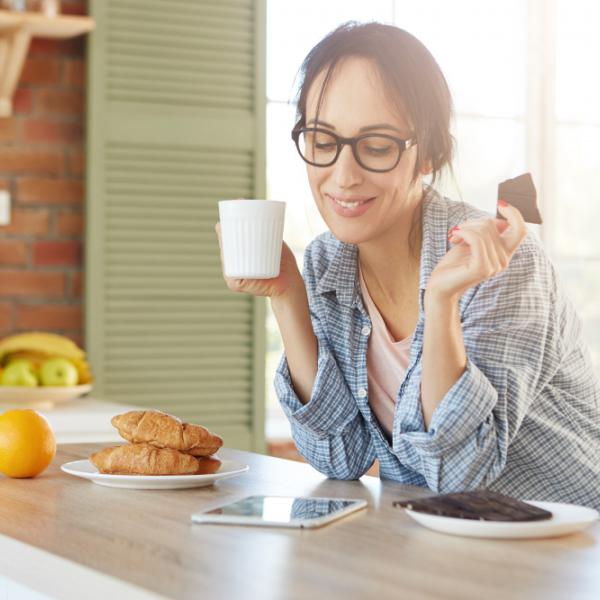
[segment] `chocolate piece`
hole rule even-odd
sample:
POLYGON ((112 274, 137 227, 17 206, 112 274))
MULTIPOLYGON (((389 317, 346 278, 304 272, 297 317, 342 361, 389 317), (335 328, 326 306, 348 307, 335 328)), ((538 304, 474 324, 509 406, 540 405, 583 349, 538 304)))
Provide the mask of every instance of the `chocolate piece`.
POLYGON ((394 501, 393 506, 403 507, 413 511, 442 516, 474 520, 514 522, 543 520, 552 518, 552 513, 519 500, 499 493, 486 490, 477 490, 468 492, 454 493, 402 501, 394 501))
MULTIPOLYGON (((538 224, 542 224, 542 219, 536 203, 536 190, 530 173, 526 173, 515 178, 501 182, 498 187, 498 200, 502 199, 519 209, 525 221, 531 223, 538 224)), ((496 218, 504 219, 504 217, 497 211, 496 218)))

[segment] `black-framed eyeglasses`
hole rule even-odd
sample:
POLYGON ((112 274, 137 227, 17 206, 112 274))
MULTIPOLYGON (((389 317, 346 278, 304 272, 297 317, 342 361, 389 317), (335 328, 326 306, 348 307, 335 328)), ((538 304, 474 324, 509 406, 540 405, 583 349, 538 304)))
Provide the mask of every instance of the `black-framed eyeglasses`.
POLYGON ((327 167, 333 165, 338 158, 344 145, 350 145, 355 159, 360 166, 368 171, 379 172, 389 172, 397 166, 404 151, 416 144, 415 138, 403 139, 391 135, 379 133, 366 133, 362 135, 350 138, 344 138, 326 129, 309 127, 292 129, 292 138, 302 159, 309 164, 318 167, 327 167))

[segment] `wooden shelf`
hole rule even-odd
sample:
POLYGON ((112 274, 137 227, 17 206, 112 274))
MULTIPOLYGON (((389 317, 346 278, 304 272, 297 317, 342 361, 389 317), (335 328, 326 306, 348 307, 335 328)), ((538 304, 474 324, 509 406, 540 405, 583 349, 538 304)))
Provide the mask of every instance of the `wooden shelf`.
POLYGON ((94 29, 94 22, 92 18, 85 16, 60 15, 55 17, 49 17, 40 13, 0 10, 0 117, 9 117, 12 113, 12 98, 19 79, 32 37, 39 37, 57 39, 65 39, 87 33, 94 29))

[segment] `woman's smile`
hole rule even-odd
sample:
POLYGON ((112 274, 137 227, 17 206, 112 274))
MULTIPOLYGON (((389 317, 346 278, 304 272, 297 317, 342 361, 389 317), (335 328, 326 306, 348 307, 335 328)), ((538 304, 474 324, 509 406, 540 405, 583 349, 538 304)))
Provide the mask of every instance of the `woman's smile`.
POLYGON ((372 205, 376 197, 359 196, 355 195, 349 196, 330 194, 325 194, 335 213, 341 216, 348 217, 358 217, 364 214, 372 205))

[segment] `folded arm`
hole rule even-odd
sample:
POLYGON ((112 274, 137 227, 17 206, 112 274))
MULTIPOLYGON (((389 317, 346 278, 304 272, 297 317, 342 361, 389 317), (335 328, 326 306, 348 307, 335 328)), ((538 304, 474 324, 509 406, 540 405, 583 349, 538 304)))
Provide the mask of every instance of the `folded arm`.
MULTIPOLYGON (((540 249, 521 253, 512 260, 509 270, 479 285, 465 309, 461 326, 466 358, 464 371, 439 399, 426 428, 420 397, 408 398, 400 407, 400 415, 394 431, 394 452, 401 461, 424 475, 430 488, 439 492, 474 488, 487 485, 498 477, 506 464, 509 447, 533 401, 559 368, 562 349, 556 313, 555 284, 552 267, 540 249)), ((423 368, 422 379, 427 375, 423 368)))

